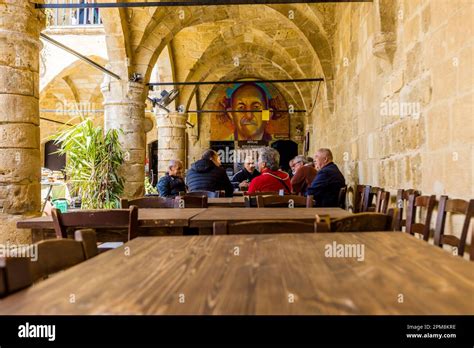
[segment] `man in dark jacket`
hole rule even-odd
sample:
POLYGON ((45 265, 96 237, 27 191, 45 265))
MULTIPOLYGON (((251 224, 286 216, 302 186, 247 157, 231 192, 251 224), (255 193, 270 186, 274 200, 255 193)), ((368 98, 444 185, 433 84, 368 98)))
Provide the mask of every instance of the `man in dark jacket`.
POLYGON ((161 197, 173 198, 179 195, 179 192, 186 192, 186 187, 182 175, 183 165, 180 160, 171 160, 169 164, 168 171, 165 175, 158 180, 157 188, 161 197))
POLYGON ((234 188, 242 190, 247 190, 250 182, 256 177, 260 175, 259 171, 256 171, 254 159, 249 156, 247 156, 243 164, 243 168, 239 171, 233 176, 231 181, 234 187, 234 188))
POLYGON ((328 149, 322 148, 317 151, 315 158, 316 169, 318 170, 317 175, 307 191, 308 195, 313 195, 315 200, 315 207, 338 207, 338 198, 340 189, 345 186, 345 180, 343 175, 338 168, 333 162, 333 157, 332 152, 328 149))
POLYGON ((209 149, 204 152, 201 160, 196 161, 188 172, 186 178, 186 183, 190 192, 195 191, 209 191, 213 192, 225 189, 226 197, 233 197, 233 187, 228 177, 225 169, 221 167, 221 162, 217 153, 213 150, 209 149))

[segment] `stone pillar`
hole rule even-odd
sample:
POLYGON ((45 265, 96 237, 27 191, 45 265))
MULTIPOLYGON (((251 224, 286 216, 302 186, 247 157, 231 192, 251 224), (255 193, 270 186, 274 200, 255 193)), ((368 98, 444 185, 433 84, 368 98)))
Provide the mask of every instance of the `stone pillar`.
POLYGON ((39 212, 41 207, 40 194, 41 164, 40 159, 39 118, 39 55, 42 45, 39 39, 39 35, 45 23, 44 16, 41 11, 35 9, 29 0, 0 0, 0 213, 0 242, 9 241, 15 243, 29 242, 28 231, 15 230, 16 221, 26 215, 39 212))
POLYGON ((185 138, 187 114, 173 113, 162 113, 161 110, 156 111, 158 136, 158 174, 160 178, 168 169, 168 162, 173 159, 178 159, 185 163, 185 138))
POLYGON ((104 95, 104 125, 106 130, 111 129, 119 129, 123 131, 119 138, 126 153, 125 158, 125 162, 121 169, 121 174, 125 180, 125 186, 124 197, 129 199, 144 196, 144 189, 146 145, 146 135, 144 127, 145 117, 145 102, 148 89, 143 83, 113 80, 106 78, 105 82, 102 84, 101 89, 104 95))

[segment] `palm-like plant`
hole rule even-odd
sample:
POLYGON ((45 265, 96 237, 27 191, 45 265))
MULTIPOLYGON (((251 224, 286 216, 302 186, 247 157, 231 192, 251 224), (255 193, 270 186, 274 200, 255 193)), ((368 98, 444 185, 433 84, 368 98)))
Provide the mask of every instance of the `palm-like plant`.
POLYGON ((117 130, 110 130, 105 133, 101 127, 95 127, 91 120, 87 119, 74 126, 61 131, 52 138, 59 147, 58 153, 66 156, 66 174, 74 192, 79 193, 82 201, 81 209, 110 209, 120 207, 120 198, 124 188, 124 180, 119 174, 119 167, 124 163, 124 153, 118 138, 119 134, 117 130))

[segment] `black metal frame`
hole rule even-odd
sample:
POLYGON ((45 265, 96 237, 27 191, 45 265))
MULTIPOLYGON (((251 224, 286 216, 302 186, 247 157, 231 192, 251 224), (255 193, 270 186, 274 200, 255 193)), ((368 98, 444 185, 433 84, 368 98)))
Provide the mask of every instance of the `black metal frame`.
POLYGON ((93 61, 87 57, 61 43, 42 33, 40 33, 40 38, 41 38, 50 43, 56 46, 77 57, 92 66, 106 74, 116 79, 121 80, 121 78, 116 74, 105 68, 99 64, 93 61))
MULTIPOLYGON (((228 112, 245 113, 249 112, 256 113, 264 111, 262 110, 187 110, 186 113, 224 113, 228 112)), ((276 112, 284 112, 292 114, 293 113, 303 113, 308 112, 305 110, 271 110, 269 111, 276 112)), ((179 113, 179 110, 175 111, 179 113)))
POLYGON ((199 85, 221 85, 241 83, 289 83, 312 82, 320 82, 324 81, 324 78, 304 78, 302 79, 288 79, 266 80, 249 80, 244 81, 240 80, 228 81, 207 81, 185 82, 154 82, 146 84, 149 86, 176 86, 199 85))
POLYGON ((202 6, 213 6, 222 5, 226 6, 233 5, 249 5, 294 4, 336 3, 374 2, 371 0, 190 0, 189 1, 185 1, 139 2, 104 3, 62 4, 47 4, 35 3, 35 8, 39 9, 52 8, 50 9, 91 8, 122 8, 145 7, 179 7, 202 6))

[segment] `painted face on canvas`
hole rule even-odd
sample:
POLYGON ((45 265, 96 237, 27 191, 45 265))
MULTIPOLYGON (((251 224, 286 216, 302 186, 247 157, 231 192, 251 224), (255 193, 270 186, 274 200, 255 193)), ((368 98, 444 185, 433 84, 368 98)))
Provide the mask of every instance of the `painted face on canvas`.
POLYGON ((233 93, 231 106, 232 110, 236 110, 239 112, 230 112, 230 115, 235 128, 238 140, 260 140, 262 139, 267 121, 263 121, 261 110, 267 109, 266 99, 262 91, 257 87, 253 85, 243 85, 233 93))

